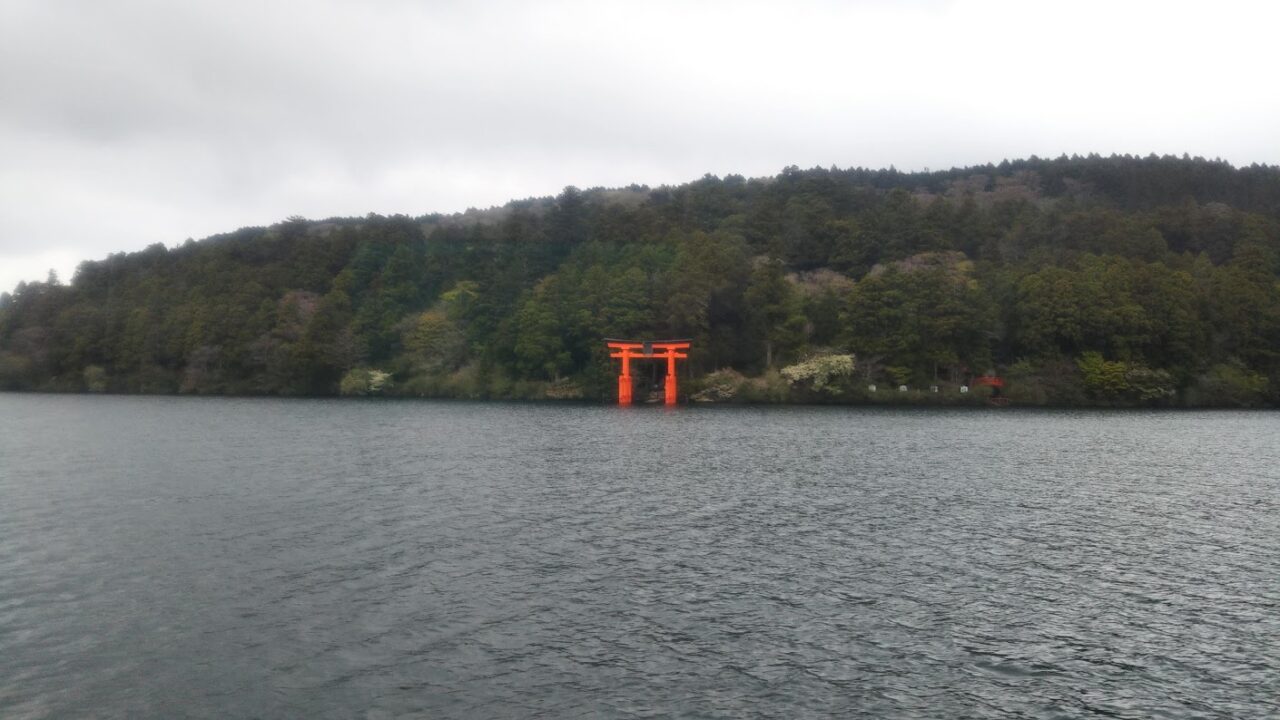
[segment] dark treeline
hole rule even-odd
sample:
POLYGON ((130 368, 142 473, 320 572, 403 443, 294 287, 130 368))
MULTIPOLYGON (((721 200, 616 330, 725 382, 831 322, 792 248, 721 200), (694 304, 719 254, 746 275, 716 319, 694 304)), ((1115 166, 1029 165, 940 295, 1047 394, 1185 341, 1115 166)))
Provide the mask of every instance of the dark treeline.
POLYGON ((0 389, 25 390, 312 395, 384 393, 476 397, 612 397, 616 376, 601 342, 606 337, 689 337, 695 342, 686 387, 749 399, 858 401, 884 396, 883 386, 940 387, 939 399, 980 373, 999 372, 1016 402, 1049 404, 1275 405, 1280 398, 1280 168, 1171 157, 1088 157, 1012 162, 938 172, 788 168, 773 178, 711 177, 676 187, 577 190, 460 215, 287 221, 268 228, 249 228, 168 249, 162 245, 81 265, 69 285, 52 277, 0 296, 0 389))

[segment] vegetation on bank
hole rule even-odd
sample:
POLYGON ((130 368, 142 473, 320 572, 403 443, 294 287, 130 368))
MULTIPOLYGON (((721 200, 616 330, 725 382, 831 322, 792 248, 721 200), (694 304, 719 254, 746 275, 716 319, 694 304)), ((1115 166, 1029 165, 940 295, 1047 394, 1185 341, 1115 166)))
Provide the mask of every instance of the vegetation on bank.
POLYGON ((676 187, 578 190, 457 215, 303 219, 82 263, 69 285, 52 278, 0 295, 0 389, 107 392, 608 399, 616 393, 616 373, 602 343, 605 337, 689 337, 694 344, 681 389, 706 401, 976 403, 983 393, 959 391, 975 375, 994 372, 1007 378, 1006 394, 1017 404, 1088 405, 1255 406, 1280 404, 1280 168, 1181 158, 1088 157, 1013 162, 939 172, 789 168, 773 178, 711 177, 676 187))

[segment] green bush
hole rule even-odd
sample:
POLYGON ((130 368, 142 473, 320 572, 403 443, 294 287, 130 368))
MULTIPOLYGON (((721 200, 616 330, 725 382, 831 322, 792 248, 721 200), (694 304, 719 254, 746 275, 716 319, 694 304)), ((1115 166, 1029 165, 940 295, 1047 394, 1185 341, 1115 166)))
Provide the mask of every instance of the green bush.
POLYGON ((1242 407, 1253 407, 1263 404, 1269 384, 1268 378, 1235 363, 1214 365, 1207 373, 1200 377, 1195 389, 1200 404, 1242 407))
POLYGON ((784 403, 790 399, 791 391, 791 384, 776 370, 770 369, 762 376, 748 380, 742 387, 741 396, 744 401, 756 403, 784 403))
POLYGON ((694 382, 691 398, 696 402, 728 402, 739 398, 739 394, 747 380, 743 375, 729 368, 725 368, 713 372, 694 382))
POLYGON ((1077 361, 1086 391, 1095 398, 1119 403, 1132 402, 1148 403, 1171 398, 1175 393, 1175 385, 1172 377, 1166 370, 1152 369, 1140 363, 1105 360, 1099 352, 1089 352, 1082 355, 1077 361))
POLYGON ((96 393, 101 393, 106 391, 108 387, 108 381, 107 374, 104 368, 98 365, 88 365, 83 372, 83 381, 86 391, 96 393))

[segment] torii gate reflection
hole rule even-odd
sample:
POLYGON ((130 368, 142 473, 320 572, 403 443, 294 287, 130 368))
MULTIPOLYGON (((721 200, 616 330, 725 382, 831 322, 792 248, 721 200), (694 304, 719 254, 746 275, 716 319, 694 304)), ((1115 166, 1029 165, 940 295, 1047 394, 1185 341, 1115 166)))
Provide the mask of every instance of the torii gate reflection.
POLYGON ((613 352, 610 357, 621 359, 621 373, 618 379, 618 401, 620 405, 632 405, 632 377, 630 373, 630 360, 635 359, 667 359, 667 372, 665 382, 665 405, 673 405, 677 403, 676 360, 689 358, 687 352, 691 344, 689 340, 643 341, 616 340, 608 339, 607 345, 613 352))

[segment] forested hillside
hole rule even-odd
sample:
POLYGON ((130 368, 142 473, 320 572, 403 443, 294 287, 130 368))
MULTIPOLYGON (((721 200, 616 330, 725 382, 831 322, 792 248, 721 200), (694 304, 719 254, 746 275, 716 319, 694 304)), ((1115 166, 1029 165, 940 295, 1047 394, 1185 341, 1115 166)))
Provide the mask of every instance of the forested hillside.
POLYGON ((71 281, 23 284, 0 298, 0 390, 320 395, 373 393, 462 397, 613 397, 616 373, 602 344, 605 337, 688 337, 694 342, 686 388, 727 399, 855 402, 898 398, 896 388, 938 388, 941 402, 974 376, 993 371, 1007 378, 1007 394, 1020 404, 1276 405, 1280 393, 1280 168, 1181 158, 1088 157, 1012 162, 940 172, 788 168, 773 178, 711 177, 676 187, 577 190, 466 214, 289 221, 82 264, 71 281))

